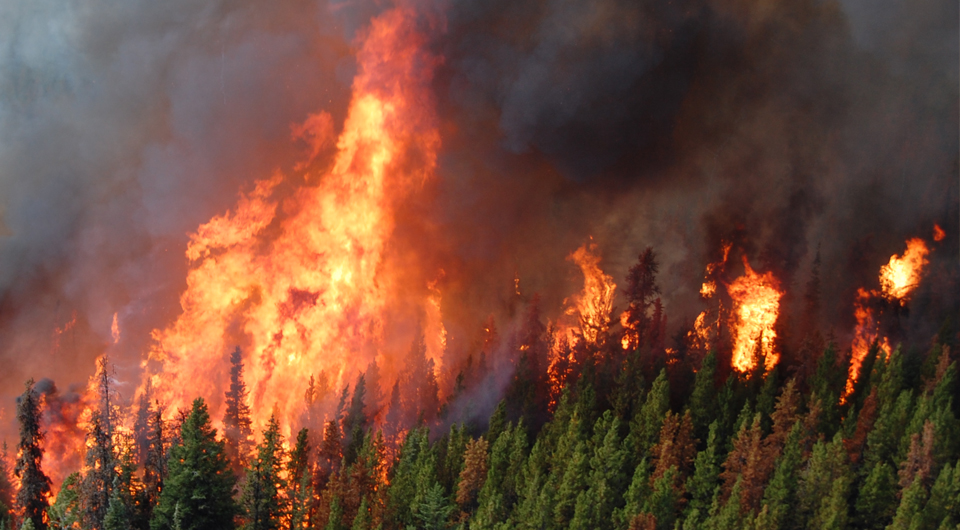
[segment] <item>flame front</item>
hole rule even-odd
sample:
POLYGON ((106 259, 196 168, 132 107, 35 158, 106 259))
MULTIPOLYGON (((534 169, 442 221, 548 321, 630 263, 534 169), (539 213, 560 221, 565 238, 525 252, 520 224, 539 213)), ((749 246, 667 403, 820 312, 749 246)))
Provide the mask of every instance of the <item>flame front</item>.
MULTIPOLYGON (((191 263, 186 290, 181 297, 182 314, 170 327, 153 331, 156 345, 150 357, 162 366, 153 377, 153 386, 170 411, 187 406, 193 397, 200 394, 218 405, 222 391, 227 352, 236 344, 243 344, 254 424, 262 424, 273 410, 287 426, 299 414, 308 374, 323 370, 344 379, 380 354, 383 314, 397 287, 397 276, 385 266, 385 248, 395 228, 395 207, 432 176, 440 141, 429 85, 436 59, 423 50, 424 36, 416 31, 413 12, 396 7, 373 20, 358 55, 359 71, 354 81, 352 98, 331 170, 320 176, 318 186, 302 187, 283 200, 276 197, 285 177, 280 174, 258 182, 252 191, 242 196, 235 210, 205 223, 192 237, 186 253, 191 263)), ((326 113, 310 118, 297 134, 316 137, 315 145, 322 145, 331 128, 326 113), (303 132, 315 123, 318 130, 303 132)), ((435 291, 436 313, 439 309, 439 291, 435 291)))
POLYGON ((773 346, 777 335, 774 328, 779 314, 779 304, 782 294, 777 280, 770 271, 762 275, 755 272, 744 257, 745 274, 728 286, 728 292, 734 303, 733 313, 734 319, 732 327, 734 343, 732 357, 732 366, 743 373, 756 367, 756 352, 762 354, 765 359, 765 369, 769 370, 778 362, 778 356, 773 346))

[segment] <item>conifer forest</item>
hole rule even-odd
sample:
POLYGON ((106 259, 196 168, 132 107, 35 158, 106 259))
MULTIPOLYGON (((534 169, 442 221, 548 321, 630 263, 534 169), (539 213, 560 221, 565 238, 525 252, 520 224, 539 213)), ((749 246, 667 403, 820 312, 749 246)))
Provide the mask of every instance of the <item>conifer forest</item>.
POLYGON ((947 0, 0 0, 0 530, 960 530, 960 1, 947 0))

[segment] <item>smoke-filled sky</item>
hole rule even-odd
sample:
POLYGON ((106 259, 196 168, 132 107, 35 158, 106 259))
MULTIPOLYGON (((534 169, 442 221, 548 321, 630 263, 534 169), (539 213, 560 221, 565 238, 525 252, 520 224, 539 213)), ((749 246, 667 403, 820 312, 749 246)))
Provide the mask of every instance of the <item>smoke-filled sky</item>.
MULTIPOLYGON (((758 269, 774 271, 789 288, 804 285, 819 247, 824 269, 825 322, 839 323, 838 335, 850 334, 852 296, 910 236, 929 237, 936 222, 949 236, 933 255, 931 270, 946 279, 916 298, 934 316, 957 309, 958 199, 958 5, 953 0, 791 0, 586 0, 453 0, 429 5, 446 17, 429 44, 442 61, 433 80, 443 141, 435 183, 399 213, 395 245, 415 245, 422 264, 444 269, 444 310, 453 334, 498 310, 516 274, 525 292, 540 292, 548 316, 578 287, 578 271, 565 257, 592 236, 604 257, 603 268, 619 283, 644 246, 658 250, 666 311, 677 322, 695 317, 704 265, 715 258, 721 240, 733 241, 758 269)), ((292 137, 292 126, 325 109, 341 128, 356 67, 357 36, 385 2, 195 2, 0 0, 0 346, 2 397, 7 404, 27 377, 51 377, 63 388, 87 381, 97 355, 109 351, 123 380, 132 381, 153 330, 176 318, 185 281, 187 236, 201 224, 233 207, 239 193, 277 170, 289 172, 308 155, 306 143, 292 137), (112 346, 111 323, 117 312, 122 341, 112 346)), ((918 326, 921 334, 940 326, 934 322, 918 326)))

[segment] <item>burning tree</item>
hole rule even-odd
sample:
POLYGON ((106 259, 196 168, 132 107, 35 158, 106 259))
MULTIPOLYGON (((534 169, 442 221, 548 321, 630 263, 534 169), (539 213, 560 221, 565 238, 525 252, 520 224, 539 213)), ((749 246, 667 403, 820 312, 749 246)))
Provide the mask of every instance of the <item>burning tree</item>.
POLYGON ((20 428, 20 437, 18 445, 18 456, 14 470, 14 474, 21 483, 17 495, 17 509, 19 517, 24 521, 28 520, 38 530, 47 529, 47 516, 46 511, 49 505, 48 499, 51 489, 51 482, 42 470, 41 463, 43 456, 42 442, 44 437, 41 428, 40 397, 34 389, 34 382, 31 378, 26 383, 24 392, 18 400, 17 417, 20 428))

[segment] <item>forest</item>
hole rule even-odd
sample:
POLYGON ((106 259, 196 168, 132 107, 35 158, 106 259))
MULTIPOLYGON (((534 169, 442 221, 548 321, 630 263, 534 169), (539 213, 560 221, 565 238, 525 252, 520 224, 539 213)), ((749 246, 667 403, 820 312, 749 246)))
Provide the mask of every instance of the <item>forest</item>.
MULTIPOLYGON (((333 414, 310 414, 327 379, 310 377, 303 421, 286 436, 280 421, 273 417, 259 433, 253 430, 241 348, 229 352, 232 368, 221 430, 202 397, 188 410, 170 411, 146 392, 131 410, 121 410, 107 357, 101 358, 95 380, 97 406, 86 423, 85 464, 56 486, 44 471, 44 398, 30 379, 16 405, 20 434, 15 450, 5 450, 0 476, 3 528, 120 530, 305 529, 631 529, 947 529, 960 525, 960 425, 957 418, 957 329, 948 317, 936 336, 890 347, 875 338, 853 381, 848 380, 852 352, 811 324, 822 303, 818 270, 814 270, 804 294, 806 330, 793 348, 778 346, 778 360, 771 368, 758 345, 748 371, 732 369, 730 345, 721 340, 706 351, 696 345, 690 331, 666 338, 655 254, 647 249, 625 279, 627 308, 618 322, 592 322, 581 317, 578 339, 551 344, 556 331, 543 323, 535 296, 523 308, 518 325, 505 342, 511 375, 492 414, 485 420, 469 410, 475 396, 495 392, 492 351, 480 351, 459 368, 452 391, 444 398, 421 334, 411 346, 402 375, 382 390, 376 363, 334 393, 333 414)), ((890 305, 894 320, 903 316, 890 305)))

